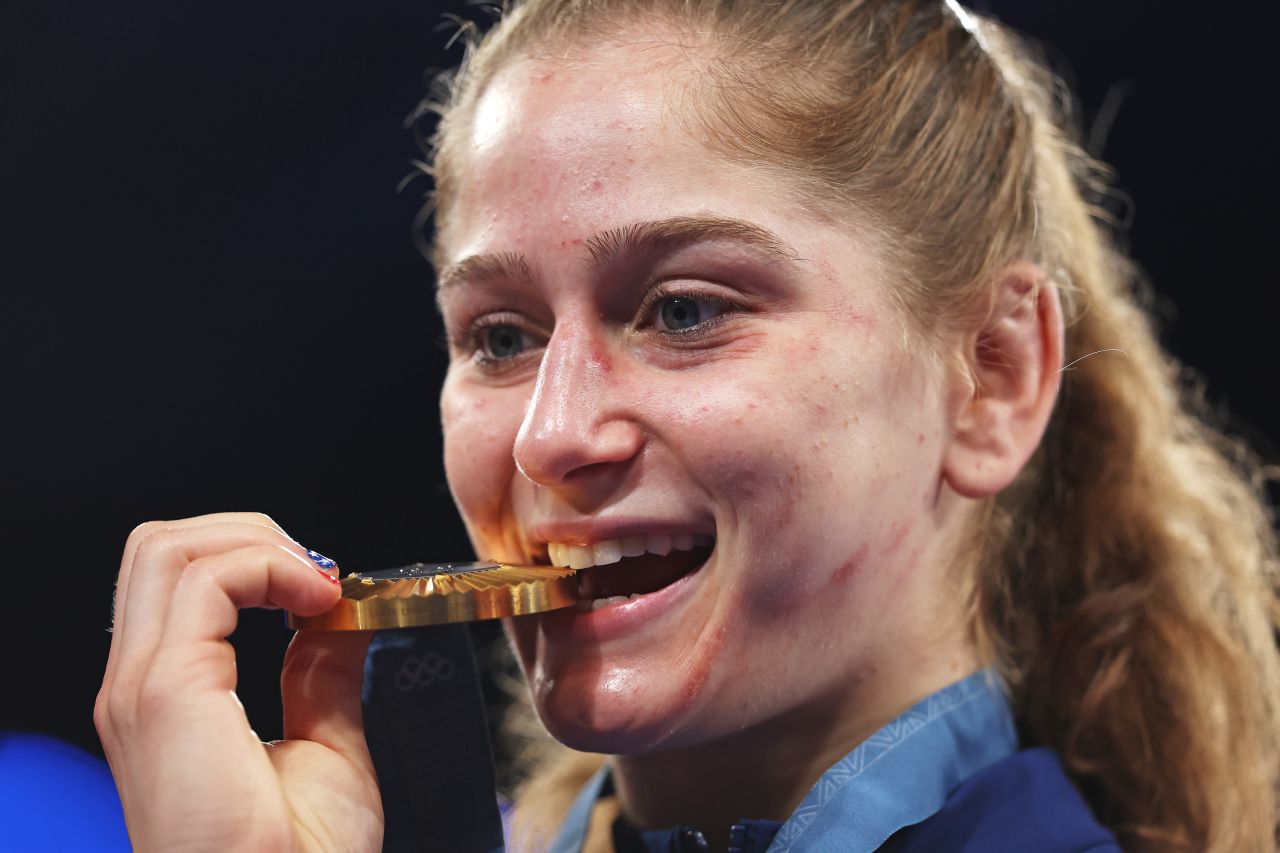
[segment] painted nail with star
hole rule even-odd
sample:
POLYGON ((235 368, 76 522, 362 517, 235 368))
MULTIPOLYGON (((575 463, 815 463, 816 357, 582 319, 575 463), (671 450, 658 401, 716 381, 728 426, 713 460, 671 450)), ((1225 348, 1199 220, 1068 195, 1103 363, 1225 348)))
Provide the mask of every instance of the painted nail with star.
POLYGON ((316 569, 331 580, 337 582, 338 565, 335 561, 313 550, 307 549, 306 552, 309 558, 316 563, 316 569))

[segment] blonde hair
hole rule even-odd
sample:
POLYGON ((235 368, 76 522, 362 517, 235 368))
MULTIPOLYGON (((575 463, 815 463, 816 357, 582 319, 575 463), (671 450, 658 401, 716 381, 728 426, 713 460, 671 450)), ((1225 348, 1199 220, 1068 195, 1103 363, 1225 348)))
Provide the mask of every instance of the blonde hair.
MULTIPOLYGON (((1060 398, 1041 446, 1011 487, 980 503, 955 568, 969 584, 973 637, 1006 679, 1026 739, 1053 747, 1097 814, 1128 846, 1171 851, 1274 850, 1280 773, 1280 676, 1277 547, 1257 459, 1213 425, 1199 389, 1185 384, 1178 364, 1160 348, 1146 311, 1146 294, 1130 262, 1116 249, 1102 208, 1108 172, 1079 148, 1061 85, 1012 33, 945 0, 529 0, 511 5, 500 24, 474 44, 436 103, 442 121, 429 146, 435 197, 445 220, 456 187, 471 108, 503 63, 551 47, 590 46, 634 23, 658 23, 706 49, 687 119, 706 144, 732 159, 781 169, 815 206, 854 212, 889 236, 898 297, 917 331, 964 372, 972 356, 941 345, 980 323, 991 304, 996 273, 1015 259, 1039 263, 1062 295, 1066 317, 1066 362, 1060 398)), ((558 822, 576 787, 599 759, 572 755, 530 782, 519 802, 521 824, 535 834, 558 822)))

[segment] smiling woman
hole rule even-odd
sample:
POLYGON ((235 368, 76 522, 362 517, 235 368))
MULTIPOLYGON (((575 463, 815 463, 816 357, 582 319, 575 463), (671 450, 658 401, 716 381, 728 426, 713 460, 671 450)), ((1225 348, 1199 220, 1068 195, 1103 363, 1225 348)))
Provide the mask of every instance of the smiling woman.
MULTIPOLYGON (((939 0, 526 0, 474 46, 445 96, 427 170, 435 177, 433 254, 451 359, 440 399, 448 482, 480 559, 578 569, 576 605, 504 620, 542 724, 565 747, 516 798, 517 850, 1116 850, 1262 850, 1274 848, 1280 703, 1275 544, 1250 457, 1200 418, 1138 307, 1130 270, 1088 202, 1105 187, 1061 120, 1054 82, 1003 27, 939 0)), ((283 679, 286 741, 263 753, 228 699, 235 672, 221 640, 235 623, 235 606, 274 603, 304 616, 329 608, 337 593, 270 518, 234 514, 140 528, 126 548, 113 650, 96 715, 136 842, 371 848, 381 841, 390 778, 376 779, 359 717, 365 640, 305 633, 295 640, 283 679), (198 791, 170 784, 185 755, 201 763, 198 791)))
MULTIPOLYGON (((616 807, 615 844, 670 826, 693 826, 720 848, 743 816, 777 821, 778 839, 800 838, 798 818, 847 758, 919 702, 937 702, 977 671, 999 677, 1023 732, 1022 751, 1002 752, 999 722, 972 736, 991 751, 973 766, 941 753, 911 778, 882 779, 870 794, 903 799, 945 777, 947 796, 905 817, 877 816, 869 832, 830 818, 800 843, 869 850, 886 840, 941 850, 936 818, 982 770, 988 795, 1012 781, 1073 779, 1103 821, 1131 842, 1166 849, 1268 849, 1273 838, 1277 691, 1273 540, 1254 486, 1220 454, 1232 447, 1190 413, 1130 291, 1131 274, 1084 200, 1103 185, 1057 118, 1054 83, 1001 27, 945 2, 641 3, 529 0, 473 48, 445 100, 432 154, 437 232, 433 250, 453 358, 441 400, 450 484, 480 555, 582 567, 586 605, 508 624, 542 722, 566 746, 614 757, 582 788, 598 761, 572 758, 534 778, 518 801, 521 828, 566 850, 581 827, 562 815, 577 794, 576 816, 616 807), (710 550, 666 553, 667 537, 703 537, 710 550), (1045 754, 1064 760, 1067 776, 1027 769, 1045 754)), ((1023 794, 1023 806, 1085 847, 1106 837, 1071 798, 1023 794)))

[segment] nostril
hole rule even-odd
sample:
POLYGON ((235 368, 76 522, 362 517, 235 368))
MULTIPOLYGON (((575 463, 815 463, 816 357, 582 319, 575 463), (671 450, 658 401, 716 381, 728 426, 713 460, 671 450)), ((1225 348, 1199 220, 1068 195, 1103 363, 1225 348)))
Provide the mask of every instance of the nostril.
POLYGON ((582 482, 597 479, 602 476, 606 476, 610 471, 617 468, 619 462, 596 462, 581 465, 568 472, 564 479, 567 483, 582 482))

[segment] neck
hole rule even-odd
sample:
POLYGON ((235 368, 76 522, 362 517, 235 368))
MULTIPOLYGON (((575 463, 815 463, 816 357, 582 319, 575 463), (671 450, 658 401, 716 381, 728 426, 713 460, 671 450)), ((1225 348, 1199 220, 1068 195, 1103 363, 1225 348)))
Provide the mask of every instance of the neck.
POLYGON ((878 667, 811 702, 760 724, 711 742, 649 754, 616 756, 612 775, 623 815, 635 826, 651 829, 685 824, 703 831, 713 851, 727 850, 730 827, 744 818, 784 821, 795 810, 818 778, 832 765, 879 729, 924 697, 978 670, 977 657, 963 644, 921 668, 910 670, 914 676, 906 685, 898 678, 886 678, 884 672, 904 672, 895 667, 878 667))

